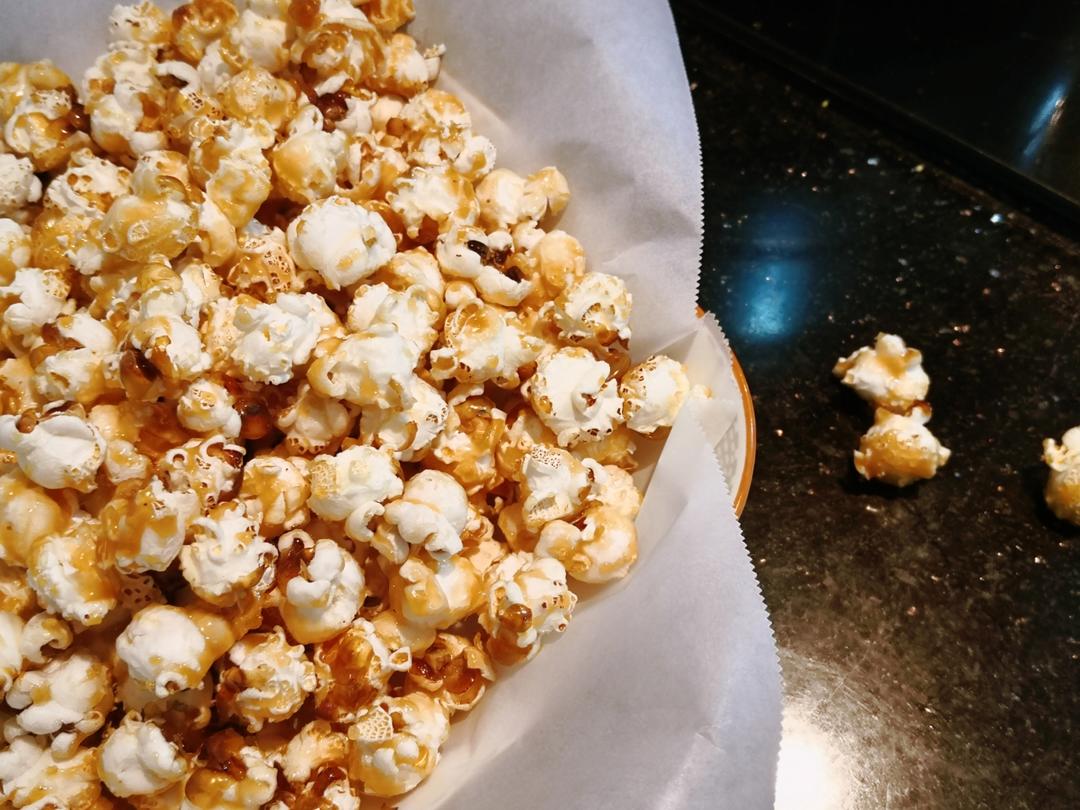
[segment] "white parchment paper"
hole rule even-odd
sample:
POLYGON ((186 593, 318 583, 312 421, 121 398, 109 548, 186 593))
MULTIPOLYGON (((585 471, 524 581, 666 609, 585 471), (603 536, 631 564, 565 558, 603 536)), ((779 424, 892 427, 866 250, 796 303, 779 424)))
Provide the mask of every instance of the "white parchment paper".
MULTIPOLYGON (((464 97, 477 128, 499 147, 499 164, 526 173, 553 163, 568 177, 574 197, 561 225, 584 243, 592 269, 621 275, 634 293, 633 342, 637 357, 664 349, 688 363, 695 381, 711 386, 717 399, 702 410, 684 409, 655 465, 638 523, 641 557, 628 579, 585 594, 565 635, 525 666, 505 674, 472 714, 456 723, 436 774, 402 803, 402 808, 561 810, 571 808, 767 810, 771 808, 780 730, 779 666, 766 612, 715 451, 740 412, 722 332, 694 314, 702 233, 700 150, 691 100, 669 8, 664 0, 416 0, 418 15, 409 32, 425 43, 447 44, 442 86, 464 97)), ((0 0, 0 59, 11 61, 51 57, 76 77, 104 47, 108 0, 0 0)))

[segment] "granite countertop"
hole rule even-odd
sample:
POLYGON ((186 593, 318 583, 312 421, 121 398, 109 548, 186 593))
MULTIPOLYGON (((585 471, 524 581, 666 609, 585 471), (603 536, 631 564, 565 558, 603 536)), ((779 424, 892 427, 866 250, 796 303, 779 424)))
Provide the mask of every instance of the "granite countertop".
POLYGON ((701 130, 706 182, 706 238, 701 304, 717 313, 747 374, 759 421, 757 469, 742 523, 774 625, 785 681, 785 734, 778 784, 778 810, 833 808, 1067 808, 1080 806, 1080 702, 1078 698, 1080 531, 1055 520, 1042 501, 1041 441, 1080 422, 1077 341, 1080 337, 1080 247, 935 166, 933 155, 921 155, 811 90, 791 87, 782 72, 736 54, 676 9, 701 130), (879 330, 895 331, 923 351, 932 382, 933 430, 954 454, 936 479, 901 491, 862 482, 853 471, 851 454, 872 418, 867 406, 830 376, 835 358, 871 341, 879 330))

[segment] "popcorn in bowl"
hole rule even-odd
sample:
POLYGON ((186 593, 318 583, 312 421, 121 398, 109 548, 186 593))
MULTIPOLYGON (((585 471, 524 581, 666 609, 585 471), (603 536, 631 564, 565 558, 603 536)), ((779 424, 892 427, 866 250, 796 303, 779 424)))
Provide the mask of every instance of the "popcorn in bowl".
POLYGON ((111 45, 76 84, 49 63, 3 66, 0 79, 0 681, 7 719, 0 754, 0 803, 35 807, 43 783, 63 806, 244 807, 356 806, 366 798, 391 799, 413 790, 436 769, 454 717, 479 706, 508 668, 529 661, 570 626, 580 583, 603 583, 628 575, 637 557, 634 440, 665 435, 691 388, 682 364, 658 355, 631 369, 631 298, 621 278, 588 271, 580 242, 554 226, 571 199, 567 179, 553 166, 522 175, 505 168, 456 95, 435 87, 442 53, 397 30, 413 17, 409 0, 192 0, 169 15, 148 2, 117 7, 108 20, 111 45))

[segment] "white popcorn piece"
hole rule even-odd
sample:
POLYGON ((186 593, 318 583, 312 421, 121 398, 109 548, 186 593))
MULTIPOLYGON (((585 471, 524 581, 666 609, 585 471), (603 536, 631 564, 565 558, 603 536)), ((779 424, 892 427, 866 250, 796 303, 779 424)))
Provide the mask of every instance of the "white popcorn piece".
POLYGON ((1058 518, 1080 525, 1080 428, 1074 427, 1064 433, 1060 445, 1052 439, 1045 439, 1043 443, 1043 459, 1050 471, 1045 490, 1045 499, 1048 506, 1058 518))
POLYGON ((217 435, 202 439, 192 439, 181 446, 167 451, 158 464, 157 473, 171 492, 194 491, 204 509, 214 507, 236 488, 244 462, 245 450, 241 445, 230 443, 224 436, 217 435))
POLYGON ((55 498, 28 478, 17 468, 5 470, 0 477, 0 561, 25 569, 33 544, 45 536, 64 531, 72 512, 71 506, 55 498))
POLYGON ((367 541, 373 536, 367 524, 383 513, 383 503, 402 494, 403 486, 396 463, 388 452, 359 444, 333 456, 323 455, 314 458, 309 468, 311 492, 308 503, 313 512, 326 520, 345 521, 345 532, 354 540, 367 541))
POLYGON ((286 293, 278 295, 273 304, 256 303, 239 305, 235 315, 235 325, 241 334, 232 353, 236 368, 249 380, 277 385, 282 384, 292 379, 295 368, 307 364, 319 339, 339 325, 337 318, 321 296, 310 293, 286 293))
POLYGON ((526 279, 512 277, 509 273, 503 271, 502 266, 513 252, 513 239, 507 231, 497 231, 487 234, 479 228, 466 226, 455 226, 438 237, 436 245, 436 255, 440 266, 446 276, 469 280, 486 302, 503 306, 514 307, 521 303, 533 290, 532 282, 526 279))
POLYGON ((380 283, 375 285, 359 287, 348 312, 347 323, 350 330, 356 332, 365 332, 387 328, 393 328, 406 339, 418 359, 427 354, 438 335, 437 327, 441 313, 431 307, 428 290, 416 285, 400 292, 393 290, 386 284, 380 283))
POLYGON ((279 583, 283 582, 284 600, 279 608, 291 636, 303 644, 326 640, 340 633, 355 617, 365 593, 365 577, 357 561, 332 539, 313 540, 307 532, 295 530, 281 536, 278 541, 279 554, 278 575, 279 583))
POLYGON ((500 435, 496 447, 496 463, 500 474, 506 478, 519 483, 523 480, 523 464, 526 455, 534 445, 543 444, 554 448, 557 444, 555 436, 531 409, 523 404, 509 414, 506 419, 506 429, 500 435))
POLYGON ((264 724, 286 720, 298 711, 309 694, 316 690, 316 667, 307 657, 303 646, 289 644, 281 627, 266 633, 251 633, 240 640, 229 650, 217 687, 217 701, 220 711, 241 718, 249 732, 259 732, 264 724))
POLYGON ((0 305, 3 325, 13 334, 25 338, 32 338, 38 334, 43 326, 56 320, 62 313, 71 288, 70 284, 59 271, 29 267, 17 269, 9 284, 0 287, 0 305))
POLYGON ((242 504, 237 502, 227 502, 215 506, 207 516, 193 521, 191 529, 192 540, 182 548, 179 555, 181 571, 197 596, 213 605, 229 606, 248 596, 258 599, 273 583, 276 548, 263 540, 259 533, 259 522, 248 517, 242 504))
POLYGON ((461 636, 440 631, 431 645, 420 658, 421 665, 410 670, 408 677, 410 685, 423 690, 453 712, 467 711, 473 708, 485 694, 487 687, 495 681, 494 667, 484 650, 461 636))
POLYGON ((377 98, 373 95, 369 97, 348 96, 345 100, 346 108, 345 115, 334 124, 336 131, 355 138, 370 133, 373 128, 371 110, 377 98))
POLYGON ((477 183, 495 168, 497 156, 497 151, 494 145, 487 137, 473 134, 466 138, 459 153, 454 159, 452 165, 455 170, 473 183, 477 183))
POLYGON ((414 552, 396 571, 390 574, 390 603, 394 610, 409 623, 422 627, 442 629, 448 628, 475 610, 482 596, 482 584, 472 564, 460 556, 437 560, 423 553, 414 552))
POLYGON ((99 624, 117 604, 118 582, 111 572, 98 562, 103 555, 103 531, 100 521, 77 514, 62 533, 50 534, 36 541, 32 546, 27 561, 27 581, 43 607, 69 621, 88 626, 99 624))
POLYGON ((117 42, 109 52, 99 57, 84 75, 80 95, 90 116, 91 136, 96 143, 108 152, 120 155, 138 155, 151 151, 166 148, 167 139, 164 133, 144 123, 147 108, 143 104, 143 98, 164 102, 164 89, 156 78, 154 70, 155 61, 152 50, 136 42, 117 42))
POLYGON ((222 210, 211 200, 205 200, 196 206, 197 216, 197 235, 196 244, 203 261, 212 268, 220 268, 230 261, 238 250, 238 237, 235 229, 222 210))
MULTIPOLYGON (((207 198, 215 204, 236 228, 244 227, 267 199, 272 188, 270 163, 262 151, 273 144, 274 134, 266 122, 253 122, 250 126, 238 121, 222 121, 207 129, 204 135, 193 142, 189 158, 193 176, 205 188, 207 198)), ((209 50, 204 60, 212 57, 209 50)))
POLYGON ((108 666, 91 654, 78 652, 50 660, 42 668, 28 671, 16 678, 7 694, 6 703, 18 712, 15 721, 26 734, 51 736, 51 751, 58 757, 70 756, 83 740, 101 728, 114 703, 111 674, 108 666))
POLYGON ((208 753, 207 762, 193 770, 184 785, 184 806, 204 810, 227 808, 231 810, 257 810, 269 802, 277 790, 278 772, 268 756, 253 745, 243 745, 244 739, 230 728, 211 736, 203 746, 208 753))
POLYGON ((35 171, 42 172, 51 171, 61 166, 73 151, 88 146, 90 140, 85 133, 71 126, 71 118, 73 111, 73 96, 70 84, 63 88, 31 90, 23 94, 7 118, 3 128, 3 140, 9 151, 31 158, 35 171))
POLYGON ((659 429, 671 426, 690 393, 690 384, 684 365, 664 355, 655 355, 625 373, 619 385, 619 392, 623 402, 623 413, 627 426, 639 433, 650 436, 659 429))
POLYGON ((415 349, 395 327, 381 326, 374 330, 350 335, 313 362, 308 369, 307 378, 313 389, 325 397, 345 400, 356 405, 386 408, 408 407, 411 403, 409 399, 409 387, 418 359, 415 349))
POLYGON ((259 521, 261 534, 267 537, 273 537, 302 525, 309 520, 308 500, 310 491, 307 475, 307 461, 301 458, 286 459, 273 456, 261 456, 250 460, 244 467, 242 483, 237 498, 245 507, 247 514, 259 521))
POLYGON ((116 200, 131 192, 131 171, 108 160, 96 156, 89 150, 81 150, 72 155, 66 170, 55 178, 48 186, 44 195, 44 204, 66 213, 101 218, 116 200))
POLYGON ((167 739, 159 725, 145 720, 136 712, 129 712, 115 729, 105 737, 98 751, 97 772, 102 781, 113 795, 122 798, 147 796, 160 793, 183 780, 191 768, 191 761, 176 744, 167 739))
POLYGON ((637 516, 643 499, 642 493, 638 488, 629 472, 617 466, 589 464, 588 468, 593 475, 593 481, 587 499, 590 504, 597 504, 613 508, 621 514, 632 520, 637 516))
POLYGON ((0 215, 7 217, 18 213, 28 205, 42 199, 42 183, 35 174, 32 162, 27 158, 3 152, 0 156, 0 215))
POLYGON ((186 489, 170 491, 160 477, 155 476, 150 482, 125 496, 119 495, 104 508, 101 516, 114 552, 114 563, 118 569, 128 572, 163 571, 176 559, 191 523, 201 512, 199 497, 194 490, 186 489))
POLYGON ((884 333, 878 333, 874 347, 862 347, 848 357, 839 359, 832 372, 845 384, 853 388, 858 395, 878 407, 883 407, 898 413, 905 413, 916 403, 925 399, 929 389, 930 379, 922 367, 922 354, 917 350, 908 348, 900 336, 884 333))
POLYGON ((177 315, 167 314, 146 318, 137 322, 130 331, 129 340, 132 347, 143 354, 155 368, 170 381, 194 381, 211 368, 212 356, 204 349, 199 331, 177 315))
POLYGON ((116 350, 116 341, 112 332, 107 326, 84 311, 79 311, 71 315, 60 315, 53 327, 44 329, 41 342, 35 345, 33 351, 47 353, 35 368, 34 386, 39 396, 46 402, 66 401, 89 404, 104 394, 106 388, 105 371, 105 359, 116 350))
POLYGON ((391 797, 410 791, 433 771, 439 760, 439 751, 449 734, 449 721, 446 709, 424 693, 414 693, 403 697, 383 699, 366 715, 349 728, 348 735, 351 742, 350 772, 363 781, 366 792, 381 797, 391 797))
POLYGON ((454 160, 463 150, 467 139, 471 134, 471 117, 459 98, 443 90, 430 89, 411 98, 397 114, 406 129, 404 135, 410 163, 422 166, 441 167, 454 160))
POLYGON ((46 647, 50 654, 67 649, 73 641, 74 635, 70 627, 62 619, 46 613, 38 613, 31 617, 25 624, 19 640, 19 653, 25 661, 39 665, 45 664, 47 659, 46 647))
POLYGON ((348 737, 343 733, 335 731, 327 720, 313 720, 304 725, 288 742, 282 764, 282 770, 285 777, 291 784, 302 784, 307 782, 326 765, 344 765, 348 754, 348 737))
POLYGON ((317 645, 314 655, 315 668, 318 684, 315 694, 315 708, 319 716, 337 723, 355 722, 374 701, 386 693, 390 677, 396 672, 407 672, 412 664, 411 650, 406 646, 393 647, 378 633, 375 624, 364 619, 357 619, 341 634, 317 645))
MULTIPOLYGON (((406 34, 396 33, 391 36, 383 51, 383 61, 375 81, 380 89, 405 96, 411 96, 424 90, 434 77, 433 72, 423 54, 418 50, 416 41, 406 34)), ((438 61, 435 57, 434 76, 438 73, 438 61)))
POLYGON ((108 17, 108 33, 110 42, 137 42, 145 45, 161 47, 169 43, 171 32, 170 20, 166 13, 148 0, 143 1, 130 5, 117 4, 108 17))
POLYGON ((283 19, 266 18, 249 8, 243 11, 235 23, 227 29, 221 45, 229 55, 230 60, 240 64, 253 64, 273 72, 279 71, 288 65, 287 32, 287 22, 283 19))
POLYGON ((94 406, 90 412, 90 420, 105 438, 105 462, 102 466, 110 484, 121 484, 128 481, 145 482, 152 472, 150 458, 139 452, 134 443, 139 441, 140 425, 129 420, 130 414, 115 405, 100 404, 94 406))
POLYGON ((223 385, 206 378, 202 378, 190 383, 177 402, 177 417, 182 426, 193 432, 220 434, 227 438, 236 438, 240 433, 242 421, 239 412, 234 408, 235 398, 223 385))
POLYGON ((410 381, 407 393, 412 404, 406 408, 390 410, 376 406, 362 408, 360 424, 360 435, 364 442, 391 451, 398 460, 408 462, 422 459, 438 438, 447 424, 450 409, 440 391, 415 374, 410 381))
POLYGON ((393 234, 382 217, 343 197, 333 196, 308 205, 290 225, 288 231, 288 245, 298 267, 319 273, 329 289, 336 290, 354 283, 370 275, 388 262, 396 251, 396 242, 393 234))
POLYGON ((522 511, 527 530, 534 533, 551 520, 571 518, 579 513, 583 506, 593 480, 594 474, 588 463, 581 462, 565 450, 543 444, 534 444, 523 457, 521 475, 522 511))
POLYGON ((186 303, 185 309, 181 314, 187 322, 197 327, 201 321, 202 315, 210 302, 222 296, 221 278, 209 265, 203 262, 190 259, 184 260, 178 273, 181 284, 181 292, 186 303))
POLYGON ((412 239, 420 238, 426 220, 434 222, 437 232, 442 232, 455 224, 472 225, 476 223, 479 213, 479 207, 471 183, 462 175, 447 165, 429 168, 418 167, 398 179, 386 197, 387 202, 405 226, 407 235, 412 239))
POLYGON ((159 697, 198 686, 214 662, 230 648, 236 640, 234 630, 225 619, 208 611, 196 608, 186 609, 170 605, 151 605, 137 612, 116 640, 116 654, 127 667, 128 675, 159 697))
POLYGON ((535 374, 522 388, 540 419, 555 433, 558 443, 564 447, 573 446, 583 441, 594 441, 611 433, 622 420, 623 403, 614 380, 609 379, 610 369, 608 364, 595 358, 587 349, 571 346, 540 357, 535 374))
MULTIPOLYGON (((355 408, 346 407, 342 402, 319 395, 306 381, 298 387, 296 394, 285 408, 276 415, 275 425, 285 433, 284 443, 290 451, 299 454, 316 454, 335 451, 352 429, 355 418, 355 408)), ((394 414, 377 409, 379 413, 394 414)))
POLYGON ((95 807, 101 799, 101 785, 95 768, 96 750, 91 748, 80 748, 70 756, 62 757, 54 754, 44 738, 24 734, 12 740, 7 748, 0 752, 0 798, 11 807, 42 809, 49 808, 72 808, 95 807))
POLYGON ((535 551, 537 556, 553 557, 561 562, 570 576, 582 582, 601 583, 625 577, 637 557, 637 536, 633 521, 617 509, 602 504, 585 508, 577 525, 560 520, 549 522, 541 529, 535 551))
POLYGON ((469 517, 469 504, 465 490, 451 475, 434 470, 425 470, 408 479, 400 498, 387 504, 382 523, 372 543, 379 552, 391 562, 400 564, 407 558, 411 547, 423 547, 435 560, 442 560, 463 551, 461 536, 469 517))
POLYGON ((96 475, 105 458, 105 441, 98 430, 84 417, 72 412, 51 412, 42 417, 6 415, 0 416, 0 449, 13 452, 20 468, 30 480, 48 489, 61 489, 67 487, 83 492, 90 492, 97 487, 96 475))
POLYGON ((951 454, 925 426, 931 415, 928 405, 914 405, 909 415, 901 415, 879 407, 875 413, 875 423, 860 440, 860 448, 854 452, 855 467, 864 478, 877 480, 899 487, 907 486, 919 480, 933 478, 939 467, 947 463, 951 454))
POLYGON ((631 337, 629 322, 632 305, 632 297, 622 280, 616 276, 600 273, 586 273, 580 278, 568 285, 553 302, 553 319, 562 339, 568 343, 603 350, 616 344, 626 345, 631 337))
POLYGON ((4 697, 23 668, 23 659, 20 649, 24 623, 23 619, 15 613, 7 610, 0 610, 0 698, 4 697))
POLYGON ((430 353, 431 375, 437 380, 454 379, 462 383, 491 381, 499 387, 512 388, 520 384, 521 371, 536 360, 543 346, 541 341, 526 332, 514 314, 479 301, 468 301, 447 316, 439 346, 430 353))
POLYGON ((578 598, 567 587, 565 570, 560 562, 551 557, 535 557, 527 552, 517 552, 507 556, 488 572, 486 586, 486 602, 478 617, 481 625, 488 634, 488 651, 496 661, 506 664, 531 659, 539 650, 544 640, 551 635, 565 631, 578 598))

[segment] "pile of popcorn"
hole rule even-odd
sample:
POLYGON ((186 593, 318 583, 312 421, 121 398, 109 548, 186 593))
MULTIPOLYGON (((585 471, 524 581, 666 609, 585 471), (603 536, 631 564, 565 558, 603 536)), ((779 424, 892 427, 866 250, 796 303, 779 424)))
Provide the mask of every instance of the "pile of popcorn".
POLYGON ((345 808, 410 791, 434 770, 453 715, 473 709, 502 668, 527 661, 568 625, 576 602, 573 583, 602 583, 625 576, 637 556, 634 519, 642 498, 632 479, 636 436, 662 437, 691 391, 683 365, 660 355, 632 367, 628 351, 631 298, 620 278, 588 271, 580 242, 553 225, 570 198, 565 178, 551 167, 525 177, 495 166, 496 151, 455 96, 433 88, 442 53, 396 31, 413 17, 412 0, 194 0, 169 15, 147 2, 115 8, 109 20, 111 44, 77 85, 50 62, 0 65, 0 725, 0 805, 21 808, 345 808))
POLYGON ((860 448, 854 452, 854 466, 863 477, 899 487, 907 486, 917 481, 932 478, 951 456, 951 451, 943 446, 926 426, 931 417, 931 408, 926 399, 931 381, 922 366, 922 353, 910 347, 898 335, 879 333, 873 347, 864 346, 845 358, 839 358, 833 370, 834 375, 875 408, 874 423, 860 441, 860 448))

